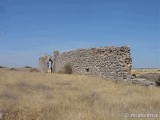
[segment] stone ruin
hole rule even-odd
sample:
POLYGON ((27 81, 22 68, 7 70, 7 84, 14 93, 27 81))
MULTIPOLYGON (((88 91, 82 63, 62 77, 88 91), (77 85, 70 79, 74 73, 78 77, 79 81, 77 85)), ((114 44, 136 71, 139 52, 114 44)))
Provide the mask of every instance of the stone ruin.
POLYGON ((48 65, 51 64, 50 61, 51 58, 53 62, 53 57, 49 55, 46 54, 42 56, 39 58, 39 70, 42 72, 47 72, 47 71, 53 69, 51 68, 53 67, 48 65), (49 68, 50 66, 50 69, 49 68))
POLYGON ((72 73, 74 74, 78 74, 93 75, 98 76, 109 79, 114 80, 126 80, 130 78, 131 74, 132 61, 130 52, 130 48, 126 46, 119 47, 111 46, 107 46, 109 47, 96 48, 84 49, 80 49, 62 53, 60 55, 58 51, 54 51, 54 52, 53 56, 48 55, 44 55, 39 58, 39 68, 41 72, 45 72, 49 71, 55 73, 62 71, 63 73, 65 65, 70 65, 72 69, 72 73))

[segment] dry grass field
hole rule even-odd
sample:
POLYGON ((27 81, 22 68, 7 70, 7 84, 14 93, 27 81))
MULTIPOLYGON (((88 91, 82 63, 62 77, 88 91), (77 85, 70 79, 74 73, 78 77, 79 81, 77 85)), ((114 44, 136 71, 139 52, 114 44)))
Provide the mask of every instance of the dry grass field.
POLYGON ((132 74, 136 74, 138 76, 142 74, 149 74, 152 73, 150 74, 155 73, 159 73, 160 75, 160 69, 133 69, 132 72, 132 74))
MULTIPOLYGON (((96 77, 87 76, 81 75, 75 75, 53 74, 43 74, 36 72, 28 72, 12 71, 0 69, 0 113, 1 119, 6 120, 138 120, 150 120, 151 118, 129 118, 125 117, 125 113, 134 114, 159 114, 160 110, 160 89, 156 87, 146 87, 132 84, 124 83, 113 81, 109 81, 96 77)), ((158 120, 159 118, 152 118, 154 120, 158 120)))

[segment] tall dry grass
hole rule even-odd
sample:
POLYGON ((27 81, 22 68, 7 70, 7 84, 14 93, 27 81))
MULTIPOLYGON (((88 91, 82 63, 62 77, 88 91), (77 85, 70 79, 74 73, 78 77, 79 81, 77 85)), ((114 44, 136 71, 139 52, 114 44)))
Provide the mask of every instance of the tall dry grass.
MULTIPOLYGON (((152 87, 147 87, 124 83, 117 82, 113 81, 107 81, 100 78, 78 75, 49 74, 34 73, 24 72, 10 71, 6 71, 0 70, 0 113, 3 114, 3 119, 6 120, 129 120, 137 120, 137 118, 126 118, 124 113, 148 113, 159 114, 160 110, 160 89, 152 87)), ((138 120, 146 120, 151 118, 138 118, 138 120)), ((160 118, 154 118, 154 120, 158 120, 160 118)))

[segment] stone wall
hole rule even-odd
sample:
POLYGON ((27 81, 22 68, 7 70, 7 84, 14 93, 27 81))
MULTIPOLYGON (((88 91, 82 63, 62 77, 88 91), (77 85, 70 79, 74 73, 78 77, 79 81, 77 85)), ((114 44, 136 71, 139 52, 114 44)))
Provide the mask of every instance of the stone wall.
POLYGON ((130 53, 130 48, 125 46, 119 47, 110 46, 108 47, 99 48, 81 49, 75 50, 67 52, 65 52, 56 57, 54 63, 54 68, 55 72, 64 71, 64 66, 68 64, 70 64, 72 68, 73 74, 84 74, 100 76, 104 78, 110 79, 121 80, 127 79, 130 77, 131 71, 132 61, 130 53))
POLYGON ((39 60, 39 70, 42 72, 47 72, 49 68, 49 60, 53 57, 49 55, 44 55, 40 57, 39 60))

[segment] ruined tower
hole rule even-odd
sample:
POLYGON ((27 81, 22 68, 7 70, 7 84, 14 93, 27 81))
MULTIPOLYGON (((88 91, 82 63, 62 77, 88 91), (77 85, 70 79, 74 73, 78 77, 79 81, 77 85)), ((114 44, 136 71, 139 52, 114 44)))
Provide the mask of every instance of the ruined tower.
POLYGON ((59 55, 59 51, 57 50, 53 52, 53 67, 52 65, 53 69, 54 73, 56 71, 55 67, 56 69, 57 58, 59 55))
MULTIPOLYGON (((73 74, 83 74, 100 76, 104 78, 118 80, 127 79, 129 78, 131 73, 130 73, 132 65, 132 61, 130 52, 130 48, 126 46, 119 47, 111 46, 107 46, 109 47, 96 48, 84 49, 80 49, 67 52, 65 52, 59 55, 59 53, 58 51, 54 51, 54 55, 52 57, 53 61, 54 65, 53 63, 54 72, 64 71, 64 66, 68 64, 72 67, 73 74)), ((40 60, 40 68, 44 70, 43 72, 46 70, 46 66, 42 64, 43 60, 41 60, 43 57, 40 60)), ((45 60, 44 63, 45 65, 45 60)))
POLYGON ((49 63, 51 58, 52 60, 52 56, 46 54, 44 55, 39 58, 39 68, 41 72, 47 72, 49 69, 49 63))

